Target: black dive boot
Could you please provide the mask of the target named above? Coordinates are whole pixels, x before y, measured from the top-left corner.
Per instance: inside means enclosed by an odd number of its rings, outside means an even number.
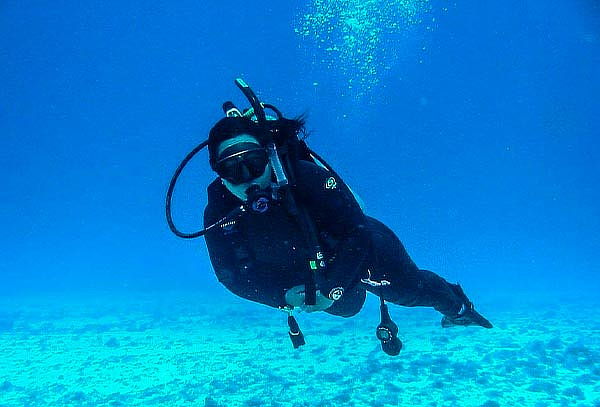
[[[470,302],[459,284],[450,284],[450,286],[454,292],[461,300],[463,304],[458,314],[454,317],[444,316],[441,321],[441,325],[445,328],[453,326],[465,326],[476,325],[488,328],[493,328],[492,324],[475,310],[472,302]]]

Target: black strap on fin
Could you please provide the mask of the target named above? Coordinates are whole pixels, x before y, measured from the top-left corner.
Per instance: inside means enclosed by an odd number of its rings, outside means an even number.
[[[305,345],[304,335],[303,335],[295,318],[290,314],[288,316],[289,335],[293,345],[295,349],[301,346]]]
[[[381,320],[376,330],[376,336],[381,342],[382,350],[387,354],[391,356],[397,356],[401,351],[403,344],[397,336],[398,332],[398,328],[391,318],[389,312],[388,308],[384,301],[383,292],[380,295],[380,312]]]

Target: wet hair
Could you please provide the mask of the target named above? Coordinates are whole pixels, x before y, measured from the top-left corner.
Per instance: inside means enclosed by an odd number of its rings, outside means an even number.
[[[306,119],[304,114],[293,119],[288,119],[284,118],[280,119],[275,122],[281,133],[283,137],[287,137],[299,135],[302,140],[308,135],[305,128],[305,123]],[[276,142],[280,142],[277,139]]]
[[[217,122],[209,132],[208,145],[210,164],[214,171],[216,162],[218,158],[218,147],[224,141],[233,138],[242,134],[247,134],[256,138],[261,145],[265,146],[267,142],[264,133],[259,125],[254,121],[246,117],[225,117]],[[294,119],[283,118],[276,120],[267,122],[269,126],[280,130],[275,133],[275,141],[278,145],[283,143],[288,137],[300,134],[305,134],[305,119],[303,115]]]

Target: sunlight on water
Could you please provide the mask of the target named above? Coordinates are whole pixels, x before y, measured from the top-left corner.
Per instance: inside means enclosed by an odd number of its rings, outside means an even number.
[[[430,11],[429,0],[402,0],[396,1],[364,0],[313,0],[304,14],[300,19],[295,30],[302,38],[315,48],[316,57],[313,63],[321,67],[325,64],[328,68],[338,70],[347,82],[348,92],[358,98],[368,94],[371,89],[379,83],[383,71],[391,68],[398,57],[397,53],[402,47],[403,35],[411,28],[423,23],[423,19]]]

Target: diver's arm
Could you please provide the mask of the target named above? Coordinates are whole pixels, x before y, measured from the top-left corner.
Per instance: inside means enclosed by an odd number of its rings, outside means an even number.
[[[364,264],[370,243],[370,238],[366,226],[366,220],[365,216],[348,187],[326,170],[312,163],[302,161],[297,165],[296,184],[296,195],[300,203],[306,205],[308,211],[315,221],[320,232],[325,232],[331,235],[338,243],[335,248],[335,255],[333,259],[329,259],[324,277],[321,273],[317,274],[317,283],[320,291],[330,298],[335,299],[335,289],[339,287],[345,290],[359,278],[361,273],[364,269]]]
[[[217,278],[228,290],[240,297],[276,308],[282,307],[286,305],[284,288],[278,286],[277,282],[268,277],[261,267],[250,260],[244,247],[242,237],[235,233],[226,235],[221,227],[216,227],[205,235],[209,256]],[[205,225],[219,218],[213,214],[208,207],[205,213]]]

